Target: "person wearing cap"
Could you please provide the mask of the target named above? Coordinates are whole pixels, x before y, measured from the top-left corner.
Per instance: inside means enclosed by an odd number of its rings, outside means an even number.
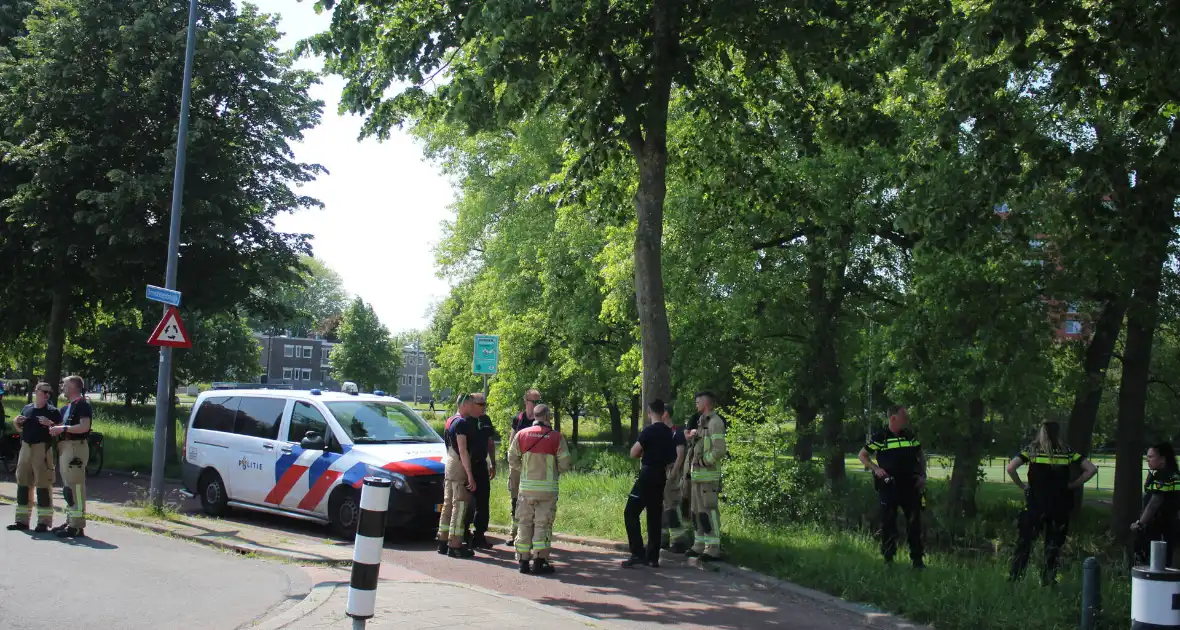
[[[509,446],[516,433],[532,426],[535,419],[535,406],[541,402],[541,395],[538,389],[532,388],[527,391],[524,396],[524,410],[517,415],[513,420],[508,441]],[[517,532],[516,517],[516,507],[520,483],[519,472],[510,471],[507,477],[511,503],[510,506],[512,522],[510,534],[505,542],[506,546],[515,546],[515,540]]]
[[[510,443],[508,461],[510,470],[521,476],[516,515],[517,523],[516,550],[520,574],[547,574],[556,571],[548,560],[551,548],[552,531],[559,491],[559,477],[572,468],[572,459],[565,438],[550,426],[550,409],[541,403],[534,407],[535,420],[532,426],[516,433]]]
[[[50,428],[61,424],[61,414],[50,402],[53,395],[51,386],[47,383],[39,383],[36,387],[35,402],[24,407],[19,416],[14,419],[14,424],[21,434],[21,443],[16,472],[17,490],[17,503],[14,523],[8,526],[8,530],[28,530],[30,521],[30,491],[35,487],[36,499],[36,532],[43,533],[50,531],[53,519],[52,488],[54,480]]]
[[[624,513],[624,518],[631,554],[630,558],[621,562],[624,568],[645,564],[652,567],[659,567],[660,540],[663,498],[668,470],[677,460],[677,449],[675,445],[669,412],[662,400],[657,399],[648,404],[648,415],[651,423],[642,430],[630,452],[631,457],[641,459],[640,471],[628,498]],[[647,543],[645,547],[640,526],[640,514],[646,511]]]

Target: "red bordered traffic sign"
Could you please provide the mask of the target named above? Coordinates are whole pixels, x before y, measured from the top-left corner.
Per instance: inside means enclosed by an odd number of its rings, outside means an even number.
[[[169,307],[161,320],[149,338],[148,345],[163,346],[177,348],[191,348],[193,342],[186,330],[176,307]]]

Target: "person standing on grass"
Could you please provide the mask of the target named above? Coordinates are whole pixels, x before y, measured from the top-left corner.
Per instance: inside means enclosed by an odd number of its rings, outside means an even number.
[[[461,547],[466,527],[466,511],[474,490],[471,459],[469,455],[468,442],[473,439],[474,422],[469,422],[472,407],[469,394],[462,394],[457,399],[456,414],[447,420],[444,431],[444,440],[447,456],[444,466],[444,502],[440,513],[438,553],[448,555],[453,558],[469,558],[475,554],[469,549]]]
[[[625,525],[632,557],[621,564],[626,569],[643,563],[655,568],[659,566],[660,541],[663,497],[667,480],[668,468],[677,461],[677,451],[671,426],[670,411],[661,400],[657,399],[648,404],[648,414],[651,424],[644,428],[630,452],[632,458],[641,459],[641,467],[636,481],[629,495],[624,514]],[[640,526],[640,514],[646,511],[647,543],[645,548]]]
[[[541,395],[538,389],[532,388],[527,391],[524,396],[524,410],[515,417],[511,425],[508,441],[509,446],[516,433],[532,426],[535,419],[535,406],[541,403]],[[507,479],[511,502],[510,506],[512,522],[511,531],[505,545],[514,547],[517,530],[516,519],[516,507],[520,483],[519,472],[510,470]]]
[[[696,410],[701,414],[697,428],[690,432],[688,436],[693,445],[690,453],[692,494],[691,499],[691,511],[695,525],[693,546],[685,555],[689,557],[699,557],[703,562],[721,559],[721,523],[719,511],[719,496],[722,478],[721,465],[727,453],[725,420],[715,411],[716,399],[712,392],[704,391],[695,395]]]
[[[888,427],[875,432],[858,454],[859,461],[873,473],[875,486],[878,493],[881,524],[881,550],[886,564],[892,564],[897,548],[897,512],[900,507],[906,520],[911,561],[914,568],[924,570],[922,531],[921,527],[922,491],[926,482],[926,464],[919,440],[909,425],[908,409],[900,405],[891,405]],[[871,454],[876,456],[876,464],[870,458]]]
[[[687,440],[684,428],[672,425],[673,439],[676,456],[675,462],[668,468],[664,490],[663,503],[663,530],[661,536],[661,549],[670,549],[673,553],[684,554],[691,546],[692,519],[688,516],[691,512],[690,481],[684,477],[687,448]],[[666,408],[666,415],[671,416],[671,408]]]
[[[517,533],[515,546],[521,574],[548,574],[556,571],[548,560],[551,550],[553,525],[555,518],[560,476],[572,468],[572,460],[565,437],[551,427],[549,407],[538,403],[534,410],[535,419],[532,426],[515,433],[509,447],[508,463],[511,471],[516,472],[520,479],[517,513]]]
[[[1065,445],[1061,438],[1061,426],[1055,422],[1046,422],[1041,425],[1033,442],[1009,462],[1006,469],[1009,476],[1025,493],[1026,507],[1019,517],[1019,535],[1009,577],[1013,581],[1022,579],[1028,563],[1033,543],[1043,529],[1045,534],[1044,550],[1045,564],[1042,576],[1042,585],[1056,584],[1058,558],[1067,536],[1069,518],[1073,508],[1075,490],[1079,489],[1098,472],[1094,464]],[[1025,464],[1029,464],[1028,485],[1020,479],[1019,468]],[[1080,464],[1083,472],[1075,479],[1069,479],[1072,464]]]
[[[20,415],[14,419],[15,426],[21,433],[21,443],[16,472],[17,490],[17,503],[14,523],[8,526],[7,530],[28,530],[30,521],[30,490],[35,488],[36,500],[36,532],[43,533],[50,531],[53,519],[52,490],[54,480],[50,428],[62,422],[62,416],[51,403],[52,389],[48,383],[39,383],[36,387],[36,402],[24,407]]]
[[[1166,542],[1165,564],[1173,567],[1173,553],[1180,536],[1180,473],[1174,449],[1170,443],[1161,442],[1148,449],[1147,462],[1150,471],[1144,486],[1143,506],[1141,516],[1130,528],[1135,533],[1134,559],[1137,564],[1148,564],[1150,559],[1150,542],[1162,540]]]
[[[63,496],[67,505],[68,522],[53,531],[57,536],[65,538],[84,537],[86,494],[86,468],[89,456],[88,438],[94,413],[91,406],[84,396],[85,388],[83,379],[77,375],[66,376],[62,384],[62,393],[69,402],[62,414],[62,424],[50,428],[50,435],[60,438],[58,445],[59,463],[63,485]]]

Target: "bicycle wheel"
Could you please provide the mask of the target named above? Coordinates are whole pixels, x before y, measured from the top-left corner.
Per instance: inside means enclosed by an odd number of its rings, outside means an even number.
[[[101,472],[103,465],[103,450],[102,446],[96,446],[92,444],[89,448],[89,456],[86,469],[87,476],[92,477],[96,476]]]

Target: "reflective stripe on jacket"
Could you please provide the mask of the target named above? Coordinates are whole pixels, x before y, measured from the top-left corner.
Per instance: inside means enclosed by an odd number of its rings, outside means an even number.
[[[511,473],[520,474],[519,496],[554,496],[558,494],[559,475],[569,470],[573,464],[565,438],[559,432],[540,424],[534,425],[515,434],[509,449],[508,463]]]
[[[727,453],[727,446],[725,440],[725,421],[714,411],[710,411],[707,415],[703,415],[700,419],[696,435],[693,442],[691,455],[691,479],[695,481],[708,482],[721,480],[721,463]]]

